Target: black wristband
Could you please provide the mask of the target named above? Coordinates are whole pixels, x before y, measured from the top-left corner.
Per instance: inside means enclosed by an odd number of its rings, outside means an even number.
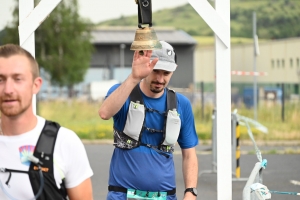
[[[184,195],[186,192],[190,192],[195,196],[197,196],[197,189],[195,188],[186,188],[184,192]]]

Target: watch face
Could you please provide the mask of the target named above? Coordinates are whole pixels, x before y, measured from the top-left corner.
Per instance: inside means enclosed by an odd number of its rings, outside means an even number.
[[[197,196],[197,189],[195,188],[191,188],[193,189],[193,194],[194,192]]]
[[[197,196],[197,189],[195,188],[188,188],[184,191],[186,192],[190,192],[194,195]]]

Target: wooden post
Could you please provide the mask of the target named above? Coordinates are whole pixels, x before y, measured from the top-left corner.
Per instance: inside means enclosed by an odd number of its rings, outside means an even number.
[[[38,5],[34,8],[34,0],[19,0],[19,28],[18,26],[19,32],[19,42],[20,46],[30,52],[33,57],[35,57],[35,40],[34,33],[35,31],[39,26],[54,9],[61,1],[62,0],[41,0]],[[32,103],[33,105],[33,111],[36,115],[36,95],[34,95]]]
[[[230,0],[215,0],[215,9],[205,0],[189,0],[189,2],[197,12],[211,28],[215,34],[215,44],[216,56],[215,60],[216,64],[216,94],[217,124],[217,176],[217,186],[218,200],[232,200],[232,170],[231,139],[231,70],[230,61],[231,57],[230,42]]]

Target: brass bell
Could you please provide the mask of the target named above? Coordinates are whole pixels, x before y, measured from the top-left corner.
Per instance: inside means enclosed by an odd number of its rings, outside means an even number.
[[[135,1],[138,6],[138,25],[139,29],[136,30],[135,38],[131,46],[130,50],[140,51],[139,52],[140,55],[143,55],[143,50],[148,50],[161,49],[162,47],[161,43],[158,40],[155,31],[151,28],[152,24],[152,4],[151,0],[135,0]],[[143,26],[145,27],[141,26],[146,24],[148,24],[148,26]]]
[[[148,50],[161,49],[162,47],[161,43],[158,40],[155,32],[153,28],[149,27],[144,27],[146,28],[140,28],[136,30],[135,38],[131,46],[130,50],[140,50],[138,51]]]

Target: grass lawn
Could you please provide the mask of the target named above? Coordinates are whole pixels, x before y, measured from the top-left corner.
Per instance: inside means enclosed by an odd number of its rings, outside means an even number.
[[[73,100],[67,101],[47,101],[38,103],[38,114],[45,118],[59,122],[61,125],[71,129],[76,132],[81,139],[113,139],[112,128],[112,120],[102,120],[98,115],[98,110],[100,106],[100,103],[91,103]],[[281,106],[276,104],[260,104],[258,108],[258,121],[269,129],[269,133],[267,134],[262,133],[254,128],[252,128],[252,131],[256,140],[300,140],[300,103],[287,103],[285,110],[285,121],[282,123],[281,116]],[[211,115],[213,108],[212,106],[206,106],[204,110],[204,119],[201,118],[201,107],[193,107],[193,113],[194,111],[196,131],[199,137],[204,140],[211,138],[211,134],[212,124]],[[239,108],[238,111],[239,114],[253,119],[253,109]],[[247,127],[241,126],[241,139],[249,139],[246,128]]]

